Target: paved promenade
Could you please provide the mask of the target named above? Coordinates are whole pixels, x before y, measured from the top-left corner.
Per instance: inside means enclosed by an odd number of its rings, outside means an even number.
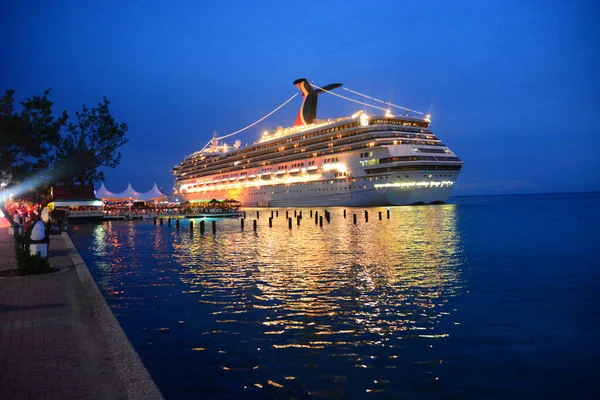
[[[136,399],[161,398],[160,394],[99,292],[89,273],[73,247],[67,234],[51,236],[49,251],[49,260],[52,267],[60,268],[60,272],[37,276],[0,278],[0,399]],[[4,219],[0,217],[0,269],[11,269],[16,267],[13,237],[8,235],[8,228]]]

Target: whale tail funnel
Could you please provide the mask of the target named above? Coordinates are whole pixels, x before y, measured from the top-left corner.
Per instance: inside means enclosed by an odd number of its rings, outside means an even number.
[[[314,90],[310,83],[305,78],[301,78],[294,81],[294,85],[302,92],[303,102],[295,121],[294,126],[304,125],[308,125],[314,122],[316,116],[318,100],[318,95],[326,91],[329,91],[341,86],[343,84],[337,83],[327,85],[320,89]]]

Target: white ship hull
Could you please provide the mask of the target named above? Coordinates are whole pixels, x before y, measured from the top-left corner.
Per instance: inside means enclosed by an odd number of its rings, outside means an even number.
[[[182,200],[214,199],[226,199],[233,198],[241,202],[243,207],[312,207],[353,206],[357,207],[380,206],[395,206],[417,204],[434,204],[447,202],[454,185],[457,174],[452,177],[440,177],[434,176],[428,181],[417,182],[408,178],[403,182],[392,181],[391,185],[404,185],[402,186],[386,186],[379,181],[369,180],[354,182],[350,180],[326,181],[318,181],[306,184],[286,185],[269,185],[239,189],[231,189],[211,190],[200,193],[182,194]],[[377,177],[381,179],[386,177]]]

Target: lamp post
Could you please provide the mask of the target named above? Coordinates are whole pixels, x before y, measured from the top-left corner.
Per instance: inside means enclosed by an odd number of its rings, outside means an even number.
[[[2,190],[2,203],[4,206],[5,200],[5,188],[7,185],[7,183],[6,182],[2,182],[1,184],[0,182],[0,186]]]

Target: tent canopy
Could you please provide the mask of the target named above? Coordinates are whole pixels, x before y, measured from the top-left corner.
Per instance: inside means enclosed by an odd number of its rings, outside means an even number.
[[[133,189],[130,182],[124,191],[117,193],[109,192],[105,187],[103,182],[101,186],[96,192],[96,197],[106,201],[117,201],[134,200],[147,201],[152,200],[156,201],[159,200],[163,200],[167,198],[157,187],[156,182],[150,191],[143,193],[138,192]]]

